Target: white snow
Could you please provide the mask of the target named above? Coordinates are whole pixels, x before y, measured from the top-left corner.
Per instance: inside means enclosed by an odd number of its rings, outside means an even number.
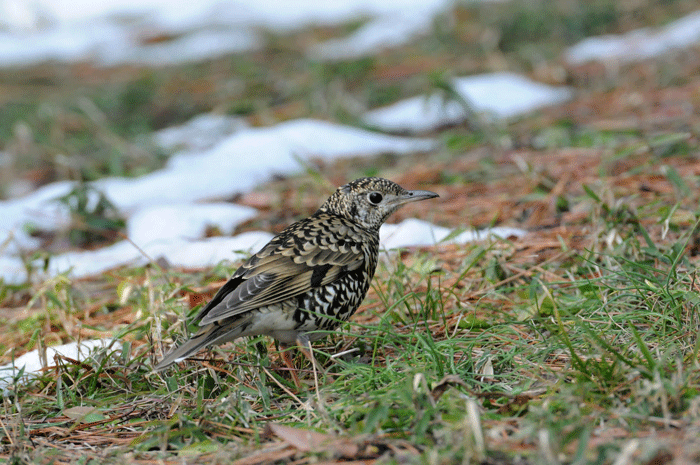
[[[697,11],[657,29],[645,28],[630,31],[624,34],[616,35],[608,35],[587,38],[569,48],[565,55],[568,62],[575,65],[591,61],[622,62],[632,62],[660,56],[673,50],[687,47],[700,42],[700,11]]]
[[[2,15],[0,23],[15,30],[37,29],[44,23],[75,24],[100,18],[126,19],[147,17],[152,25],[180,31],[212,24],[221,25],[253,25],[274,30],[289,31],[317,24],[336,25],[364,17],[381,16],[399,12],[409,7],[424,11],[450,6],[454,0],[385,0],[381,2],[374,0],[335,0],[331,2],[320,0],[297,0],[293,1],[267,0],[202,0],[195,2],[188,0],[103,0],[99,2],[92,0],[5,0],[5,9],[12,9],[16,13]]]
[[[44,367],[42,360],[42,354],[36,349],[21,356],[14,360],[14,364],[10,363],[0,367],[0,386],[3,390],[3,394],[7,396],[7,388],[19,371],[24,368],[24,377],[38,374]],[[54,357],[58,354],[75,360],[82,361],[86,360],[95,349],[108,347],[113,341],[107,339],[91,340],[79,342],[73,342],[56,346],[47,347],[45,361],[48,366],[55,366]]]
[[[79,31],[71,25],[62,25],[38,31],[0,32],[0,66],[5,67],[20,66],[52,60],[71,62],[85,60],[89,60],[94,57],[100,57],[111,50],[122,50],[130,40],[130,34],[122,26],[103,21],[96,21],[83,24]]]
[[[29,65],[49,60],[72,62],[91,61],[98,65],[116,65],[124,63],[148,64],[158,66],[211,59],[227,54],[250,51],[264,46],[264,39],[259,30],[269,30],[284,33],[313,25],[336,25],[366,18],[365,24],[347,36],[309,45],[307,52],[310,57],[321,60],[340,60],[375,54],[386,48],[400,46],[429,31],[436,17],[452,8],[456,0],[335,0],[331,2],[320,0],[279,1],[275,0],[130,0],[2,0],[0,8],[0,67]],[[700,12],[696,12],[658,29],[639,29],[624,34],[589,38],[570,48],[565,55],[572,65],[594,60],[632,61],[657,56],[670,50],[689,46],[700,41]]]
[[[350,58],[405,43],[430,28],[434,17],[454,5],[454,0],[335,0],[331,2],[316,0],[281,1],[277,0],[201,0],[196,2],[181,0],[107,0],[98,2],[85,0],[6,0],[0,3],[0,28],[5,30],[0,36],[0,66],[22,66],[49,60],[68,61],[91,61],[99,65],[117,65],[123,63],[138,63],[158,66],[205,60],[228,54],[253,50],[264,45],[264,39],[257,31],[264,29],[283,33],[312,25],[335,25],[368,17],[368,23],[348,37],[312,46],[308,54],[320,59]],[[148,40],[171,36],[173,40]]]
[[[499,119],[504,119],[522,115],[540,108],[565,102],[573,95],[569,88],[555,87],[532,81],[517,74],[503,72],[458,78],[453,81],[454,88],[471,106],[474,111]],[[383,130],[397,132],[423,132],[435,129],[445,125],[463,122],[467,116],[462,104],[454,100],[446,101],[442,94],[429,96],[419,96],[403,100],[391,105],[366,112],[362,121],[372,126]]]
[[[78,27],[74,24],[62,25],[33,32],[0,32],[0,67],[24,66],[47,61],[77,62],[82,61],[91,61],[98,65],[110,66],[125,63],[142,64],[160,66],[199,61],[216,58],[228,54],[254,50],[263,45],[258,34],[247,29],[223,30],[212,29],[192,32],[165,42],[156,41],[149,43],[139,31],[120,23],[103,20],[86,22]]]
[[[0,279],[1,279],[10,284],[17,284],[27,282],[27,270],[22,258],[15,256],[6,256],[0,255]]]
[[[203,237],[207,227],[215,227],[225,233],[230,234],[237,225],[256,216],[258,212],[253,208],[226,203],[211,203],[203,204],[179,203],[175,204],[159,205],[142,208],[129,218],[127,230],[127,235],[134,243],[145,246],[161,241],[167,241],[175,239],[185,239],[194,240]]]
[[[436,15],[445,10],[453,2],[448,0],[443,2],[435,2],[431,4],[416,5],[376,17],[346,37],[329,40],[311,47],[308,53],[310,57],[319,60],[347,60],[375,54],[382,50],[403,45],[409,42],[415,37],[429,32]]]
[[[168,150],[177,149],[191,151],[200,151],[211,148],[225,138],[238,131],[249,128],[245,119],[210,113],[206,113],[197,116],[183,124],[156,131],[153,136],[156,143],[161,147]]]
[[[113,43],[111,47],[99,50],[99,54],[94,57],[96,62],[105,66],[118,65],[124,63],[139,64],[155,66],[164,66],[199,62],[205,60],[218,58],[226,55],[256,50],[262,46],[263,41],[260,35],[247,29],[222,30],[211,29],[207,30],[194,31],[180,37],[168,41],[142,44],[137,41],[124,42],[123,40]],[[91,57],[81,57],[85,59]]]
[[[150,259],[157,260],[163,258],[172,266],[187,268],[198,268],[212,266],[224,260],[237,260],[261,248],[272,238],[271,234],[263,232],[249,232],[231,237],[215,237],[193,241],[175,238],[153,242],[138,249],[130,241],[121,241],[109,246],[92,251],[69,252],[51,257],[48,273],[53,275],[66,272],[75,278],[79,278],[96,275],[120,266],[140,266],[148,263]]]
[[[442,243],[448,243],[463,244],[480,240],[484,240],[490,237],[505,238],[515,237],[519,238],[526,234],[526,231],[516,228],[508,228],[498,227],[480,231],[464,231],[446,240],[444,240],[455,232],[451,229],[437,226],[425,221],[417,219],[407,219],[398,224],[384,224],[380,230],[380,244],[382,248],[387,250],[413,246],[430,246]]]
[[[67,207],[55,201],[55,199],[69,192],[73,184],[67,180],[46,185],[23,197],[9,200],[0,201],[0,254],[15,254],[22,250],[33,249],[39,246],[39,241],[29,236],[25,230],[26,225],[43,229],[56,230],[69,221],[70,216]]]
[[[217,139],[209,149],[180,152],[171,157],[164,169],[136,178],[104,178],[94,183],[120,210],[130,215],[147,206],[186,202],[190,203],[210,199],[229,197],[235,193],[248,191],[257,184],[267,180],[274,174],[286,174],[300,169],[300,161],[305,162],[315,158],[333,159],[342,157],[374,155],[389,152],[401,154],[432,150],[437,144],[429,139],[415,139],[390,136],[317,120],[293,120],[270,127],[242,129],[228,136],[210,138]],[[0,231],[14,232],[10,247],[16,242],[21,246],[37,244],[21,231],[27,222],[43,229],[57,229],[66,225],[70,218],[66,207],[58,204],[54,199],[68,193],[74,185],[69,182],[59,182],[44,186],[31,194],[17,199],[0,201]],[[181,128],[187,136],[192,126],[186,125]],[[167,137],[172,141],[179,138],[171,131]],[[7,237],[0,237],[0,243]]]

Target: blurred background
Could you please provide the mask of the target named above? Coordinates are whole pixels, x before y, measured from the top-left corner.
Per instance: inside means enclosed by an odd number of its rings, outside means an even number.
[[[56,180],[93,180],[108,176],[138,176],[162,167],[170,154],[152,141],[154,132],[208,112],[243,117],[251,126],[267,126],[290,119],[312,117],[361,127],[363,112],[418,94],[448,93],[451,77],[506,70],[527,75],[543,83],[571,85],[582,92],[618,86],[649,85],[682,79],[684,70],[693,63],[693,41],[676,61],[672,56],[637,70],[630,76],[620,76],[619,66],[635,58],[637,44],[620,39],[609,47],[609,56],[571,57],[572,47],[587,38],[665,25],[692,12],[698,5],[692,1],[611,0],[579,1],[566,0],[464,1],[431,0],[374,2],[361,0],[331,2],[311,1],[167,1],[1,0],[0,7],[0,148],[2,155],[1,197],[6,199],[22,195]],[[467,131],[451,131],[452,144],[459,138],[477,137]],[[660,53],[665,49],[662,36],[656,45]],[[517,134],[512,134],[510,144],[517,144]]]
[[[665,147],[687,146],[695,119],[659,128],[659,115],[693,116],[699,97],[695,84],[700,36],[700,15],[693,1],[525,0],[501,1],[399,0],[376,2],[364,0],[322,1],[83,1],[3,0],[0,4],[0,190],[6,282],[28,280],[27,263],[68,251],[107,246],[126,236],[158,240],[148,219],[168,214],[145,207],[191,208],[203,202],[235,202],[258,210],[229,210],[222,225],[219,210],[194,214],[197,225],[177,236],[194,239],[255,229],[276,231],[299,216],[312,212],[332,188],[360,175],[381,175],[412,184],[445,185],[444,209],[426,218],[447,227],[542,226],[537,206],[492,215],[487,201],[480,207],[466,185],[482,177],[485,165],[525,147],[549,157],[552,149],[590,144],[626,144],[619,132],[634,132],[643,127]],[[317,182],[301,181],[261,187],[303,172],[315,173]],[[685,83],[693,84],[671,99],[658,89]],[[474,192],[486,200],[491,187],[481,184]],[[569,200],[560,195],[552,213],[565,208]],[[53,271],[62,272],[76,263],[70,260]],[[169,210],[172,221],[183,223],[181,216]],[[261,210],[271,212],[262,219],[254,213]]]
[[[696,87],[689,99],[658,102],[658,92],[649,99],[644,93],[696,79],[700,18],[695,1],[530,0],[492,1],[418,0],[366,1],[167,1],[1,0],[0,5],[0,194],[4,228],[5,281],[26,281],[27,256],[42,251],[51,254],[112,244],[125,234],[140,237],[134,217],[148,206],[224,201],[275,212],[263,220],[246,218],[248,213],[236,211],[236,222],[217,223],[218,210],[198,217],[203,226],[190,233],[189,239],[260,228],[275,231],[295,218],[312,211],[333,187],[361,175],[382,175],[413,184],[446,184],[446,191],[464,194],[443,199],[449,207],[427,219],[449,227],[537,226],[541,218],[510,212],[492,217],[489,210],[466,204],[464,185],[481,177],[468,160],[484,164],[521,147],[543,150],[580,144],[591,128],[636,131],[640,112],[693,114],[698,98]],[[279,185],[277,194],[259,185],[306,171],[317,173],[324,180],[303,188]],[[663,129],[675,144],[687,144],[686,126]],[[375,139],[379,133],[412,137]],[[623,117],[615,114],[622,106],[633,112]],[[614,89],[631,90],[623,96],[611,94]]]

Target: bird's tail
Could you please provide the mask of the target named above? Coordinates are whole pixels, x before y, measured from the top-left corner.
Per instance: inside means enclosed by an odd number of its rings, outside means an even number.
[[[175,348],[169,353],[154,367],[154,371],[160,371],[196,353],[201,349],[211,345],[220,344],[231,341],[245,334],[242,334],[247,327],[246,320],[244,317],[243,321],[235,321],[222,324],[218,322],[213,323],[202,328],[193,336],[183,344]]]

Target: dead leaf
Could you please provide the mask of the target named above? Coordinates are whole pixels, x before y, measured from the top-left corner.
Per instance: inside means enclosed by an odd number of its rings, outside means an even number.
[[[339,456],[346,458],[351,458],[356,457],[360,450],[359,446],[351,440],[321,433],[311,430],[295,428],[279,424],[268,423],[265,428],[264,435],[275,435],[300,451],[305,452],[316,452],[327,451]]]
[[[65,416],[73,420],[77,420],[83,423],[90,423],[102,420],[106,418],[105,416],[100,413],[97,408],[88,406],[77,406],[66,409],[62,412]]]
[[[291,457],[297,452],[286,445],[282,449],[279,444],[276,444],[271,447],[269,447],[264,450],[234,461],[232,465],[256,465],[264,463],[275,463]]]
[[[436,402],[444,393],[448,387],[456,386],[460,386],[466,388],[470,393],[471,391],[469,387],[459,376],[453,375],[447,375],[439,381],[431,391],[431,395]]]

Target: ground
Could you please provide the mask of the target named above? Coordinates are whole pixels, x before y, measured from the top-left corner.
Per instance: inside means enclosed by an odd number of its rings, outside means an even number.
[[[383,256],[370,293],[349,324],[314,346],[322,370],[316,392],[310,365],[302,356],[295,357],[307,389],[297,391],[271,340],[260,338],[217,349],[163,373],[152,373],[151,365],[173,341],[186,337],[183,319],[222,285],[238,263],[223,263],[211,270],[182,270],[158,262],[146,267],[118,269],[94,278],[76,280],[61,276],[40,283],[2,287],[2,364],[41,344],[114,336],[119,341],[88,364],[60,358],[38,380],[9,387],[0,410],[0,459],[10,463],[401,463],[405,462],[510,464],[599,463],[680,464],[700,461],[700,379],[698,331],[699,180],[700,48],[682,49],[655,60],[616,66],[595,63],[571,67],[559,55],[580,34],[624,31],[688,11],[689,2],[645,2],[645,14],[621,10],[615,19],[596,15],[595,7],[575,13],[592,24],[584,31],[568,29],[566,2],[553,2],[552,31],[545,43],[531,23],[545,3],[520,10],[457,7],[444,27],[406,47],[371,58],[329,65],[310,62],[300,54],[301,44],[338,32],[319,28],[275,38],[264,51],[175,69],[101,69],[88,65],[43,65],[24,70],[21,77],[2,71],[4,149],[22,152],[8,178],[23,178],[36,185],[58,179],[90,179],[113,174],[135,175],[161,166],[167,156],[142,145],[137,135],[215,108],[243,115],[254,125],[306,116],[356,123],[355,104],[372,107],[426,90],[439,90],[448,76],[511,68],[552,84],[571,85],[577,93],[571,102],[506,123],[475,122],[433,132],[444,144],[433,153],[314,163],[299,175],[275,180],[232,200],[258,208],[261,214],[238,229],[275,231],[314,211],[334,187],[361,175],[381,175],[408,187],[434,190],[441,198],[403,208],[391,220],[415,217],[453,228],[516,227],[528,230],[526,237],[404,250]],[[79,108],[79,95],[92,100],[108,117],[99,123]],[[46,238],[47,250],[82,246],[54,236]],[[23,138],[17,120],[34,135]],[[531,44],[538,44],[543,55],[533,56]]]

